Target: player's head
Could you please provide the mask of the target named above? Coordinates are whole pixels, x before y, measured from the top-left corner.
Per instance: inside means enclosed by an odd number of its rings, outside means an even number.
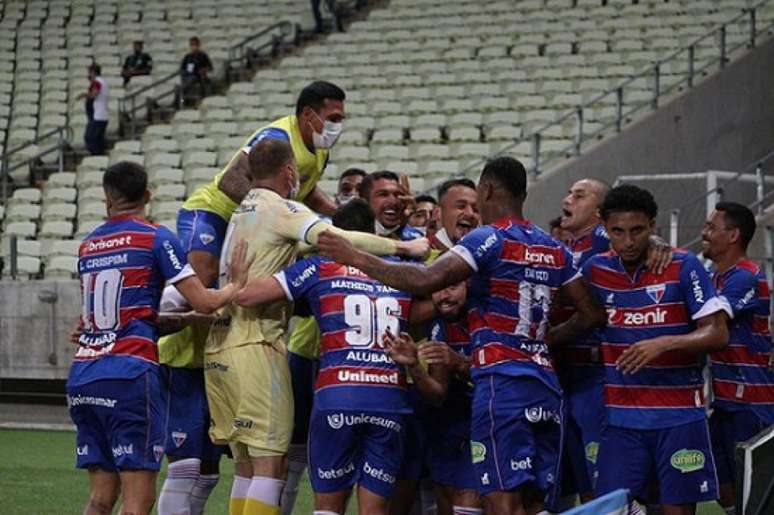
[[[200,50],[201,46],[201,44],[200,39],[196,36],[194,36],[189,39],[189,48],[191,53],[196,53]]]
[[[332,216],[332,222],[334,226],[346,230],[373,233],[375,229],[373,213],[367,203],[363,199],[355,198],[345,204],[339,206]]]
[[[704,256],[715,262],[721,260],[733,250],[734,257],[745,254],[748,246],[754,235],[756,228],[755,216],[751,210],[742,204],[731,202],[721,202],[716,205],[714,210],[708,217],[702,229],[703,250]]]
[[[646,190],[633,185],[623,185],[612,189],[607,195],[600,209],[600,213],[610,239],[611,247],[620,257],[624,265],[636,266],[645,261],[649,245],[649,240],[654,230],[658,207],[651,193]]]
[[[100,65],[96,63],[92,63],[87,69],[88,76],[89,80],[94,80],[96,77],[101,75],[101,67]]]
[[[143,50],[144,44],[142,40],[135,40],[133,43],[133,48],[134,52],[138,54],[142,52]]]
[[[403,193],[400,184],[400,178],[396,173],[389,171],[377,171],[369,174],[364,178],[359,187],[360,197],[367,201],[377,221],[387,229],[393,229],[399,227],[404,221],[404,205],[401,197]]]
[[[424,231],[428,230],[433,222],[435,222],[437,207],[437,201],[431,195],[423,194],[415,197],[414,200],[416,208],[412,214],[408,218],[407,224]]]
[[[339,178],[337,192],[335,196],[336,205],[343,205],[352,200],[359,197],[359,193],[358,190],[359,186],[367,174],[364,170],[357,168],[349,168],[343,172]]]
[[[432,294],[432,300],[438,313],[445,319],[452,319],[459,316],[464,307],[467,293],[467,281],[462,281],[438,291]]]
[[[504,208],[514,211],[521,211],[526,196],[527,182],[526,171],[522,163],[514,158],[506,156],[501,156],[489,160],[482,171],[477,189],[477,204],[483,224],[489,224],[500,216]]]
[[[440,210],[440,222],[451,242],[456,244],[461,238],[479,225],[480,221],[477,205],[477,195],[475,183],[469,179],[461,178],[445,181],[439,188],[438,195]]]
[[[275,139],[263,139],[253,146],[248,154],[249,171],[253,186],[264,186],[272,188],[284,198],[294,199],[300,188],[300,179],[292,148],[287,141]]]
[[[335,144],[343,129],[345,92],[334,84],[324,81],[315,81],[308,85],[301,91],[296,104],[296,115],[302,138],[307,145],[315,149],[329,149]]]
[[[610,189],[610,185],[598,179],[587,178],[575,182],[570,188],[562,203],[561,227],[569,232],[574,236],[580,236],[585,231],[599,223],[599,209]]]
[[[148,189],[148,178],[145,169],[139,164],[127,161],[121,161],[107,168],[103,175],[103,187],[105,194],[107,211],[109,216],[135,211],[142,211],[150,198],[150,193]]]

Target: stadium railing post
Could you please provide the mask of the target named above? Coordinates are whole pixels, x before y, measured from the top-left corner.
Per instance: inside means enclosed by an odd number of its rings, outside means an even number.
[[[18,262],[17,264],[18,254],[17,242],[18,240],[17,235],[13,234],[10,241],[10,274],[13,280],[16,280],[17,276],[17,270]]]
[[[671,210],[670,215],[670,226],[669,233],[670,244],[673,248],[678,246],[678,239],[679,221],[680,209],[676,208]]]
[[[692,88],[694,84],[695,66],[695,45],[691,44],[688,48],[688,74],[687,83],[689,88]]]
[[[540,132],[535,132],[533,136],[533,148],[532,150],[533,154],[534,172],[537,176],[540,172],[540,150],[541,136]]]
[[[583,111],[583,106],[578,106],[576,110],[577,122],[577,128],[575,146],[575,153],[578,157],[581,153],[581,146],[583,142],[583,122],[584,118]]]
[[[65,141],[63,133],[64,127],[59,126],[57,130],[58,142],[58,148],[57,152],[58,162],[58,170],[60,173],[64,171],[64,149]]]
[[[757,7],[754,7],[749,10],[750,16],[750,47],[755,49],[756,45],[756,25]]]
[[[652,109],[656,110],[658,107],[660,92],[660,63],[655,63],[653,70],[653,90]]]
[[[623,87],[619,86],[616,91],[616,131],[620,133],[622,129],[623,107]]]
[[[720,40],[720,68],[725,68],[726,60],[726,24],[720,26],[719,32]]]

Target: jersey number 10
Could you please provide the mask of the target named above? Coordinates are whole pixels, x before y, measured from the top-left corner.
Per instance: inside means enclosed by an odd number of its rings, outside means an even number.
[[[84,330],[90,331],[95,329],[100,330],[116,330],[120,324],[120,312],[121,294],[123,283],[123,275],[119,269],[106,269],[95,274],[87,273],[82,275],[82,320]],[[90,315],[93,315],[94,327],[92,327]],[[93,303],[89,302],[93,295]]]
[[[396,315],[400,313],[400,306],[397,298],[383,297],[372,299],[365,295],[347,295],[344,300],[344,314],[345,322],[349,328],[345,334],[345,341],[351,346],[368,347],[377,343],[382,346],[382,337],[385,331],[389,330],[394,336],[400,332],[400,323]]]

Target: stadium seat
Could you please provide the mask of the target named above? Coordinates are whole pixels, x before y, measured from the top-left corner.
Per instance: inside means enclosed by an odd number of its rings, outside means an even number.
[[[38,236],[42,238],[59,239],[68,239],[72,236],[73,230],[73,226],[72,222],[66,221],[47,221],[42,224]]]
[[[30,239],[35,237],[38,228],[34,222],[26,221],[22,221],[20,222],[16,222],[6,223],[3,232],[3,236],[16,236],[21,239]]]
[[[44,278],[53,280],[60,279],[72,279],[77,275],[78,269],[78,257],[58,255],[60,256],[54,256],[49,259],[45,266]]]
[[[17,259],[17,278],[22,279],[28,279],[36,277],[40,273],[41,261],[38,257],[24,256],[19,256]],[[3,266],[3,277],[7,278],[11,277],[11,266]]]

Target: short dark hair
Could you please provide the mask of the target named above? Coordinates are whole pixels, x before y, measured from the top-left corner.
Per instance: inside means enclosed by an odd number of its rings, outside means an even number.
[[[148,183],[148,178],[144,167],[136,163],[128,161],[122,161],[108,167],[103,175],[103,189],[111,196],[120,198],[128,202],[133,203],[141,201],[147,189]]]
[[[375,231],[374,215],[366,201],[357,198],[337,208],[332,217],[332,222],[334,226],[346,230],[374,233]]]
[[[715,205],[715,210],[723,213],[725,223],[728,228],[739,230],[743,249],[746,250],[755,233],[757,226],[754,213],[747,207],[739,203],[733,202],[720,202]]]
[[[650,219],[654,219],[658,213],[658,207],[651,193],[647,190],[631,184],[625,184],[617,187],[610,190],[600,208],[600,214],[603,220],[608,220],[610,214],[617,212],[640,212],[646,214]]]
[[[433,196],[426,194],[420,194],[414,198],[415,203],[425,202],[429,202],[435,205],[437,205],[438,204],[436,200]]]
[[[101,67],[100,65],[96,63],[92,63],[88,68],[88,72],[89,71],[93,72],[96,75],[101,75]]]
[[[193,36],[189,38],[189,44],[191,44],[195,43],[198,45],[202,44],[201,43],[199,38],[197,37],[199,36]]]
[[[372,191],[374,182],[381,179],[391,180],[400,183],[399,175],[394,172],[385,170],[370,173],[366,175],[358,187],[359,196],[367,201],[369,198]]]
[[[456,179],[451,179],[444,182],[440,185],[438,192],[438,200],[441,201],[451,188],[459,186],[466,187],[476,191],[476,187],[475,183],[471,180],[467,178],[458,178]]]
[[[331,99],[344,102],[345,98],[345,92],[339,87],[332,83],[325,81],[315,81],[303,88],[297,100],[296,107],[296,116],[300,115],[305,107],[310,107],[316,111],[323,107],[326,99]]]
[[[488,160],[480,176],[480,183],[487,182],[492,182],[496,183],[509,193],[513,199],[523,198],[526,194],[527,184],[526,169],[520,161],[514,158],[507,156],[501,156]]]
[[[265,179],[273,177],[280,171],[282,167],[290,162],[294,156],[291,145],[286,141],[278,139],[271,139],[267,138],[260,141],[253,146],[249,152],[248,157],[250,176],[255,179]]]
[[[359,168],[353,168],[355,167],[346,169],[339,177],[339,182],[345,178],[352,176],[366,177],[367,173],[363,170]]]
[[[551,230],[562,227],[561,226],[561,216],[556,216],[558,217],[552,218],[549,222],[549,226]]]

